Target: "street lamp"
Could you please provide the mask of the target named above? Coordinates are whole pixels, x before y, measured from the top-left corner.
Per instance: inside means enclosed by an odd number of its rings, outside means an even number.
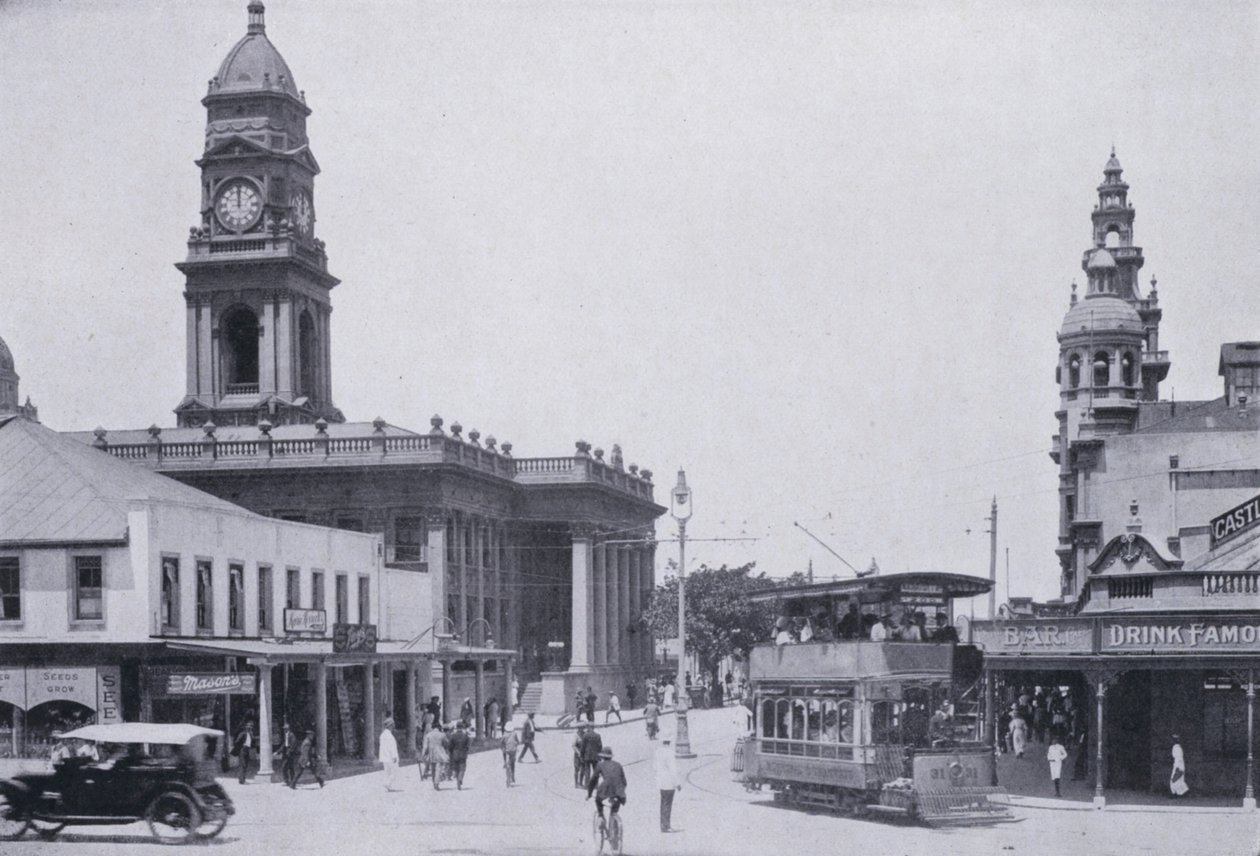
[[[679,653],[676,679],[677,687],[675,751],[676,758],[694,758],[695,754],[691,751],[687,718],[689,699],[684,675],[685,661],[685,538],[686,524],[692,514],[692,493],[685,480],[685,473],[680,467],[677,484],[671,492],[671,514],[678,523],[680,554],[678,572],[678,627]]]

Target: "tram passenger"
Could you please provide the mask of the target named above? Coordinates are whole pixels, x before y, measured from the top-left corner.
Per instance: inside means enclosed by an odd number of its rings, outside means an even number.
[[[859,611],[859,605],[855,602],[850,602],[847,611],[840,621],[838,627],[838,635],[844,639],[857,639],[866,635],[862,616]]]
[[[800,642],[804,643],[812,640],[814,635],[812,625],[808,618],[800,619],[800,623],[798,635]]]
[[[932,716],[929,723],[929,736],[934,747],[950,742],[951,738],[949,724],[948,702],[944,702]]]
[[[890,629],[891,621],[891,616],[886,614],[878,617],[877,621],[870,626],[869,638],[873,641],[885,641],[891,637]]]
[[[922,637],[918,626],[915,622],[912,614],[907,612],[903,615],[901,625],[897,637],[902,641],[921,641]]]
[[[783,645],[792,644],[794,640],[789,629],[789,619],[785,616],[781,616],[776,620],[774,640],[776,645]]]
[[[933,634],[933,641],[958,643],[959,639],[956,629],[949,623],[946,613],[942,612],[937,612],[935,618],[935,630]]]

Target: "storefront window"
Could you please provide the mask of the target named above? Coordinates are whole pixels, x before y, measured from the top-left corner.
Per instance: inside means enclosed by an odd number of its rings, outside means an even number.
[[[0,558],[0,620],[9,621],[17,621],[21,619],[21,603],[20,568],[18,556],[5,556]]]
[[[296,609],[300,608],[300,569],[293,567],[286,568],[286,608],[291,609]]]
[[[427,529],[424,519],[420,517],[397,517],[394,523],[394,543],[393,550],[395,562],[417,562],[426,560],[425,551],[427,539]]]
[[[335,577],[335,621],[342,624],[349,623],[348,606],[348,579],[346,574],[337,574]]]
[[[179,559],[175,557],[162,557],[161,624],[163,632],[170,632],[179,633]]]
[[[244,630],[244,573],[243,564],[233,563],[229,566],[229,576],[228,580],[229,586],[229,629],[236,631]]]
[[[312,571],[312,597],[311,608],[317,610],[325,610],[324,572],[320,571]]]
[[[360,576],[358,579],[358,619],[360,624],[368,624],[371,620],[370,578],[366,576]]]
[[[102,561],[100,556],[75,556],[74,562],[75,604],[75,620],[103,620],[103,582]]]
[[[196,608],[197,630],[202,631],[211,631],[213,627],[213,592],[212,563],[208,560],[198,560],[196,564],[197,573],[196,590]]]
[[[1204,683],[1203,705],[1203,749],[1205,756],[1215,758],[1242,758],[1246,756],[1247,704],[1244,691],[1227,676],[1208,676]]]
[[[273,630],[272,618],[273,612],[272,573],[271,567],[260,565],[258,569],[258,624],[260,632],[268,632]]]

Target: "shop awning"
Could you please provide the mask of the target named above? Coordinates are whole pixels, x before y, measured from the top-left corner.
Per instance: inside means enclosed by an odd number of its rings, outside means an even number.
[[[332,640],[311,638],[270,641],[262,639],[209,639],[167,640],[165,644],[172,650],[227,656],[245,657],[277,664],[323,662],[329,665],[361,665],[369,662],[435,660],[442,662],[461,660],[475,660],[488,661],[515,658],[516,650],[452,645],[440,646],[435,650],[414,646],[408,647],[406,642],[394,641],[377,642],[376,652],[362,652],[334,653]]]

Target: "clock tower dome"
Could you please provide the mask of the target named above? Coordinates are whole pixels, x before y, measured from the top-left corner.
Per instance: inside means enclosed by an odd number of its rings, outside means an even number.
[[[324,243],[315,236],[314,178],[320,171],[307,140],[306,119],[311,113],[284,59],[266,36],[262,1],[248,4],[248,33],[228,52],[202,101],[207,111],[205,149],[197,164],[201,171],[200,223],[190,229],[187,258],[176,266],[186,276],[187,344],[186,394],[175,411],[180,426],[255,424],[263,420],[278,424],[345,421],[332,402],[330,368],[330,291],[340,281],[328,272]]]

